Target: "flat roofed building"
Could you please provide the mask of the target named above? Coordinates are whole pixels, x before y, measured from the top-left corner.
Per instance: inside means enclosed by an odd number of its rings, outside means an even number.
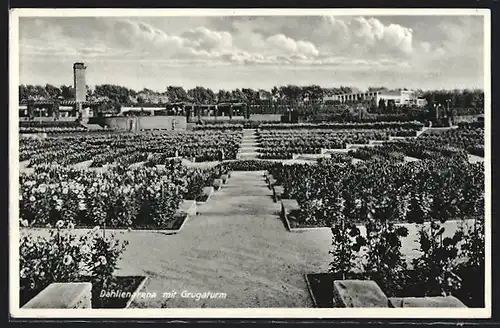
[[[378,104],[382,98],[386,101],[394,101],[395,105],[400,106],[406,105],[411,107],[412,105],[421,107],[425,106],[426,102],[419,99],[416,94],[414,90],[401,90],[389,91],[374,91],[362,93],[336,94],[324,97],[324,101],[337,101],[341,103],[354,102],[360,102],[369,100],[373,100]]]

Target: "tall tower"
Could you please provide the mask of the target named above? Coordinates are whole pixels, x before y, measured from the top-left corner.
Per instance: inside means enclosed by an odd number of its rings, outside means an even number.
[[[73,67],[74,75],[74,79],[75,101],[78,102],[85,102],[86,100],[86,92],[87,94],[86,85],[85,74],[86,66],[82,63],[74,63]]]

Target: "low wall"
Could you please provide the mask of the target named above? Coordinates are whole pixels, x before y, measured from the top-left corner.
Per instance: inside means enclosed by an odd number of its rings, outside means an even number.
[[[280,122],[281,118],[281,114],[251,114],[249,120],[250,121],[273,121]],[[207,122],[216,121],[227,121],[234,120],[241,121],[239,120],[244,120],[246,119],[242,116],[233,116],[231,120],[228,116],[201,116],[202,120]],[[196,121],[197,117],[197,116],[193,117]]]
[[[476,115],[464,115],[462,116],[455,116],[454,119],[455,124],[457,124],[461,122],[475,122],[478,120]]]
[[[136,132],[142,130],[162,129],[167,130],[186,130],[187,121],[185,116],[147,116],[145,117],[108,117],[103,119],[104,124],[108,125],[110,129],[117,130],[123,130]],[[175,129],[173,123],[175,121]]]
[[[52,283],[22,307],[25,309],[36,309],[40,308],[61,309],[88,309],[92,307],[91,301],[92,297],[91,295],[92,285],[91,283],[86,282],[84,283]]]

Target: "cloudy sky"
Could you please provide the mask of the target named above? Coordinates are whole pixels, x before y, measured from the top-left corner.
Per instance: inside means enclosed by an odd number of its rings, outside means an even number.
[[[275,85],[294,84],[318,84],[324,87],[348,85],[364,89],[370,86],[402,87],[427,89],[438,88],[483,88],[483,16],[251,16],[235,16],[213,17],[75,17],[67,18],[45,17],[23,17],[19,18],[20,52],[20,84],[72,84],[72,63],[82,60],[87,66],[87,81],[90,85],[110,83],[137,89],[148,88],[161,91],[168,85],[178,85],[188,88],[200,85],[217,90],[247,87],[268,89]]]

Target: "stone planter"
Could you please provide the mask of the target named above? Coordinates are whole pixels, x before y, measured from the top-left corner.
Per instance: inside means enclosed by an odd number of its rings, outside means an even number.
[[[335,307],[350,308],[388,308],[388,299],[382,290],[374,281],[368,280],[336,280],[333,284],[333,295]]]
[[[221,179],[214,179],[213,184],[214,189],[216,190],[220,190],[220,187],[221,189],[223,183]]]
[[[273,197],[275,202],[277,202],[281,199],[284,192],[284,190],[283,186],[274,186],[272,187],[273,191]]]
[[[395,308],[468,308],[459,299],[453,296],[437,296],[435,297],[417,297],[395,298],[389,298],[389,306]]]
[[[204,187],[200,195],[197,197],[197,202],[203,203],[209,200],[209,199],[214,192],[215,191],[213,186],[206,186],[208,187]],[[202,200],[198,200],[199,199],[204,199]]]
[[[179,209],[179,211],[183,212],[189,215],[190,216],[194,216],[197,214],[197,210],[196,201],[192,200],[183,200]]]
[[[53,283],[51,284],[23,306],[22,309],[37,309],[41,308],[52,309],[87,309],[92,308],[92,284],[89,282],[84,282],[80,283]]]

